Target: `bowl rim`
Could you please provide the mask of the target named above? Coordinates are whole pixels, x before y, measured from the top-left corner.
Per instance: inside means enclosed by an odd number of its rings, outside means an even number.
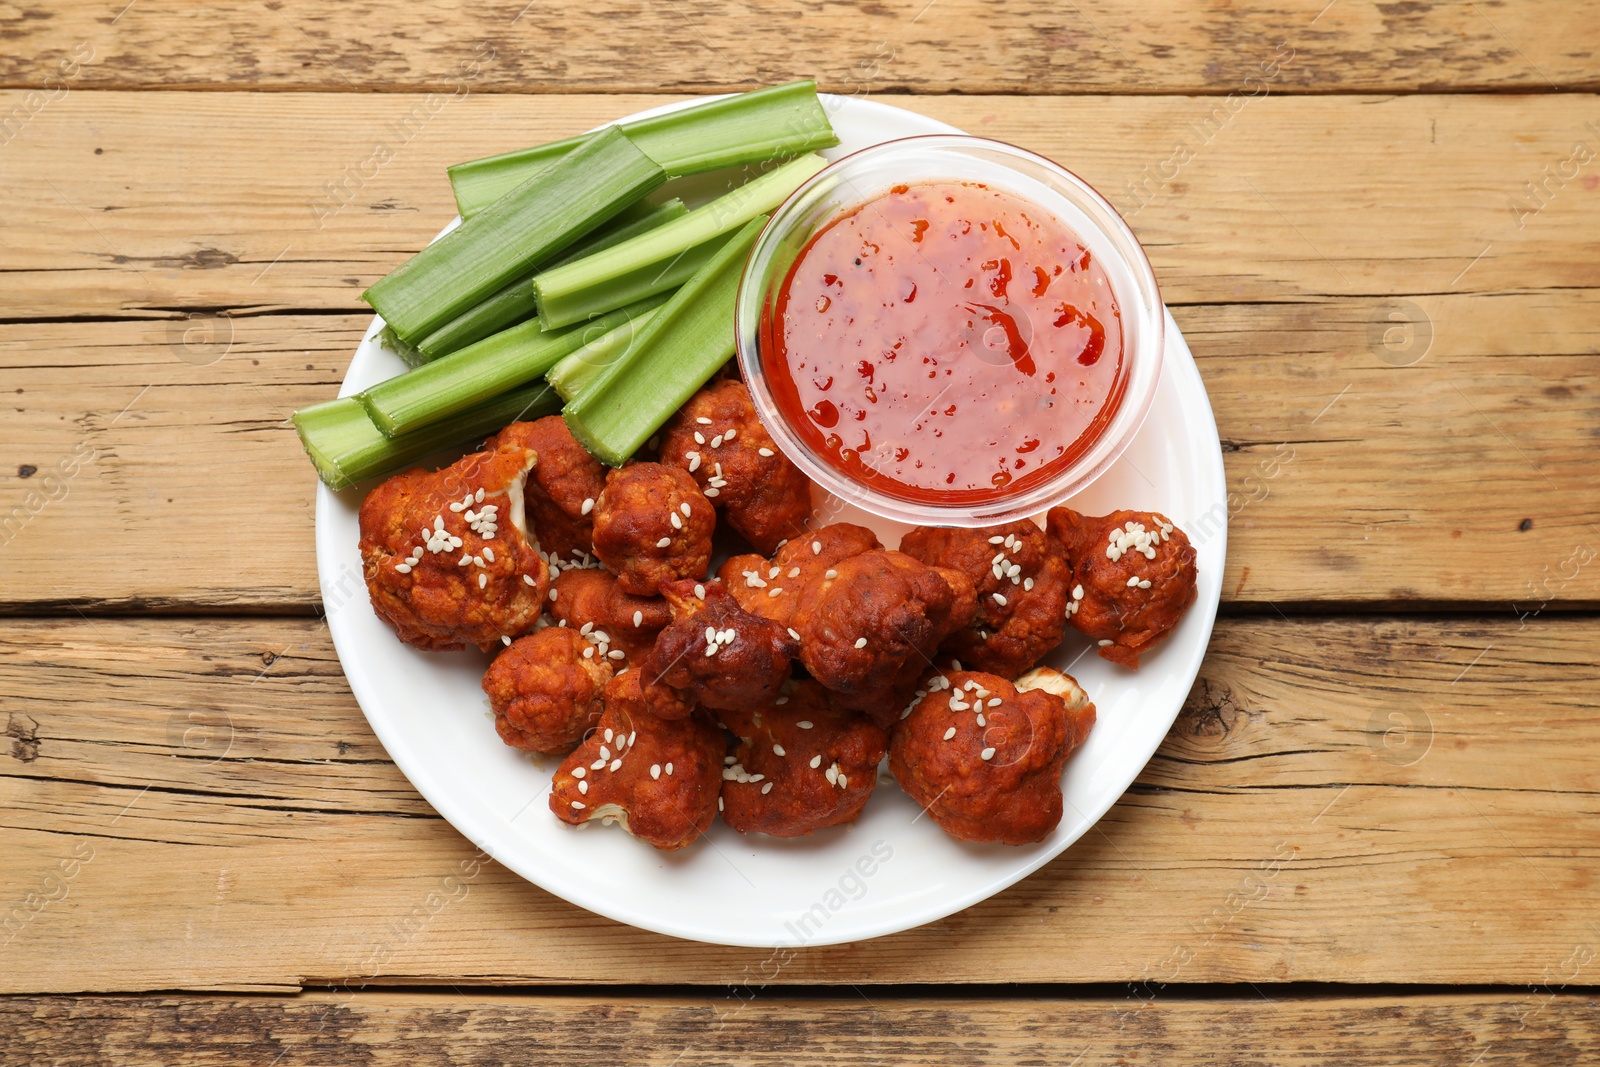
[[[770,215],[755,240],[740,277],[735,303],[735,354],[761,423],[782,452],[821,488],[880,517],[899,522],[976,528],[1041,514],[1087,488],[1115,463],[1140,430],[1153,404],[1165,351],[1165,307],[1149,256],[1124,217],[1100,192],[1074,171],[1041,154],[1007,141],[969,134],[940,132],[908,135],[861,148],[835,159],[792,192]],[[1109,246],[1132,282],[1133,294],[1114,286],[1119,309],[1134,308],[1138,321],[1135,345],[1124,349],[1124,361],[1135,361],[1142,389],[1134,393],[1135,368],[1124,369],[1124,394],[1116,415],[1092,442],[1082,457],[1055,477],[1011,498],[979,503],[938,505],[887,494],[823,462],[803,443],[777,409],[761,372],[759,346],[761,320],[772,285],[761,285],[772,244],[788,234],[799,206],[818,185],[835,179],[854,162],[916,147],[985,148],[1020,157],[1039,167],[1073,191],[1055,190],[1087,217],[1097,233],[1081,236],[1099,245],[1099,256]],[[1014,170],[1002,162],[983,160],[985,165]],[[1029,196],[1007,188],[1009,194],[1031,203]],[[921,175],[906,184],[939,180]],[[859,197],[858,207],[882,194]],[[1038,181],[1037,177],[1017,170],[1018,176]],[[1077,227],[1060,222],[1075,234]]]

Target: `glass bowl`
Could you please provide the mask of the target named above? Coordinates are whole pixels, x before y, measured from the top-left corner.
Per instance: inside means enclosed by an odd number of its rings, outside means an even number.
[[[737,299],[736,351],[758,415],[778,446],[819,486],[875,515],[910,524],[979,527],[1034,516],[1081,491],[1108,469],[1123,452],[1146,418],[1160,374],[1164,342],[1164,309],[1150,264],[1133,233],[1111,205],[1083,180],[1047,158],[1003,142],[965,135],[937,134],[891,140],[841,158],[807,181],[775,212],[758,237],[742,276]],[[1077,234],[1105,272],[1120,310],[1124,359],[1111,391],[1121,397],[1115,413],[1072,463],[1049,479],[982,503],[937,504],[907,497],[886,479],[852,476],[829,463],[796,432],[775,400],[764,368],[761,338],[773,328],[777,296],[801,250],[829,223],[896,187],[943,181],[974,182],[1009,194],[1044,209]]]

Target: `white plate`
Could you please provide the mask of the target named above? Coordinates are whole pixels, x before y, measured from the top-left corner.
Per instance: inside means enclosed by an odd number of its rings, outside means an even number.
[[[1049,839],[1028,847],[972,846],[947,837],[892,781],[881,783],[857,824],[790,841],[738,834],[718,821],[705,840],[675,854],[662,854],[613,828],[573,830],[549,813],[546,796],[557,760],[535,760],[502,744],[493,728],[479,681],[489,658],[476,652],[426,653],[404,646],[370,608],[361,577],[357,516],[363,488],[336,493],[319,486],[316,517],[318,568],[332,637],[351,686],[371,726],[402,772],[445,819],[502,865],[574,904],[622,922],[682,938],[731,945],[770,947],[841,943],[893,933],[947,916],[1001,891],[1064,852],[1115,802],[1144,766],[1168,731],[1197,675],[1219,601],[1226,535],[1226,493],[1219,441],[1209,402],[1191,354],[1169,313],[1164,367],[1152,411],[1124,457],[1072,504],[1085,513],[1102,514],[1120,507],[1163,511],[1189,533],[1199,553],[1199,601],[1136,673],[1105,663],[1074,631],[1046,662],[1075,675],[1098,706],[1098,720],[1085,746],[1071,757],[1064,774],[1065,817]],[[831,159],[891,138],[959,130],[903,110],[854,98],[824,97],[842,144],[826,153]],[[345,396],[405,369],[399,358],[376,344],[377,320],[355,354],[340,394]],[[887,545],[898,544],[899,529],[845,506],[836,517],[876,528]]]

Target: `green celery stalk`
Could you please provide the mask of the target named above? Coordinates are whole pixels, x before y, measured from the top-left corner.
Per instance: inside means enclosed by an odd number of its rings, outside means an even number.
[[[827,165],[822,157],[812,154],[797,158],[674,221],[601,252],[537,274],[534,281],[541,322],[549,329],[580,321],[669,286],[675,262],[720,235],[732,233],[754,217],[775,210],[794,190]],[[706,263],[714,249],[704,249]]]
[[[543,374],[565,356],[624,323],[642,311],[653,309],[666,302],[666,295],[658,295],[588,322],[556,331],[545,331],[535,319],[492,335],[468,347],[381,382],[358,394],[371,420],[386,436],[402,435],[476,405]]]
[[[423,250],[369,288],[363,295],[400,337],[413,343],[460,315],[648,194],[666,180],[666,173],[614,126],[601,132]]]
[[[386,437],[371,421],[358,396],[349,396],[318,404],[295,412],[292,418],[299,437],[321,480],[332,489],[341,490],[357,482],[402,468],[446,447],[472,442],[521,419],[531,420],[555,413],[560,408],[560,397],[542,382],[500,396],[450,419],[398,437]]]
[[[635,316],[630,320],[569,354],[546,373],[545,379],[564,400],[572,400],[625,352],[636,334],[659,313],[659,309],[650,309]]]
[[[415,359],[403,354],[413,366],[454,352],[531,316],[536,309],[533,273],[529,273],[427,335],[413,346]],[[611,247],[687,214],[688,210],[680,199],[674,198],[660,205],[643,202],[624,211],[606,226],[578,242],[544,267],[553,267]]]
[[[723,98],[667,114],[620,124],[622,129],[674,178],[721,168],[759,163],[829,147],[839,144],[811,80],[796,82]],[[584,143],[592,133],[517,151],[450,166],[449,175],[461,215],[467,218],[484,209],[522,182]]]
[[[766,220],[763,215],[748,222],[695,277],[686,282],[635,337],[622,357],[614,361],[562,411],[572,433],[590,452],[609,465],[620,466],[729,359],[735,346],[735,306],[739,281],[749,251]]]

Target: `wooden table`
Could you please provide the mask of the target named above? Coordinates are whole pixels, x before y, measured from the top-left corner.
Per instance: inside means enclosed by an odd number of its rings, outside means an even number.
[[[1565,1064],[1600,1056],[1600,718],[1600,363],[1600,59],[1600,8],[1510,0],[1373,4],[1366,0],[725,2],[453,3],[0,1],[0,529],[0,712],[0,1061],[8,1063],[546,1063],[591,1053],[604,1062],[1118,1063]],[[671,98],[805,77],[834,92],[863,93],[1065,160],[1119,204],[1139,234],[1211,392],[1233,489],[1224,606],[1200,680],[1160,753],[1095,830],[1035,877],[949,920],[872,942],[806,950],[779,967],[765,953],[673,941],[583,913],[484,860],[417,795],[376,742],[347,688],[319,613],[360,590],[318,588],[312,545],[313,479],[284,417],[334,393],[370,314],[357,297],[453,214],[444,164],[559,136]]]

